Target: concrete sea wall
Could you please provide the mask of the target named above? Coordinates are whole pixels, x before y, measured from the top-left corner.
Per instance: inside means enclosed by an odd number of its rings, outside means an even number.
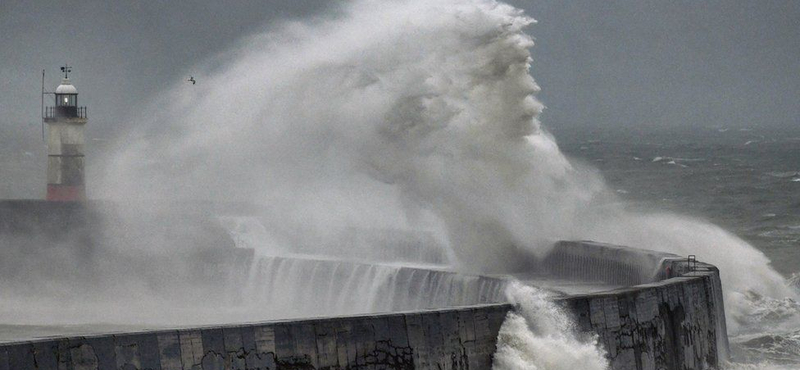
[[[408,312],[183,329],[38,340],[0,345],[0,370],[35,369],[68,370],[117,369],[490,369],[499,329],[512,305],[499,303]],[[717,367],[729,353],[719,272],[714,266],[662,253],[589,242],[559,242],[548,256],[528,267],[546,275],[578,281],[600,281],[629,287],[612,291],[558,298],[574,317],[580,330],[596,334],[614,370],[705,369]],[[194,258],[186,272],[169,272],[189,279],[205,298],[208,291],[221,292],[230,276],[219,277],[216,271],[245,270],[229,266],[248,266],[253,253],[241,253],[224,230],[203,215],[208,212],[169,211],[142,218],[108,204],[96,203],[86,207],[68,203],[59,204],[31,201],[0,201],[0,240],[5,258],[0,261],[0,288],[14,287],[15,280],[28,290],[33,285],[31,271],[62,271],[45,262],[54,248],[75,251],[77,261],[119,260],[144,272],[154,282],[169,281],[157,273],[175,259]],[[447,272],[403,268],[392,281],[408,283],[397,289],[421,294],[442,291],[482,302],[495,300],[479,287],[504,286],[487,278],[471,278],[461,289],[451,283]],[[156,259],[136,262],[122,250],[108,251],[103,245],[144,246],[161,242],[176,248]],[[310,281],[339,273],[343,268],[305,261]],[[93,280],[79,276],[66,282],[92,287]],[[164,229],[159,220],[173,220],[157,239],[148,231]],[[40,262],[38,270],[16,262],[32,260]],[[118,234],[116,230],[139,230],[139,234]],[[475,298],[457,289],[475,290]],[[90,277],[91,262],[84,269]]]
[[[666,253],[586,241],[560,241],[539,266],[552,275],[580,281],[602,281],[630,287],[606,292],[571,296],[564,299],[566,305],[576,316],[581,330],[598,333],[600,341],[606,349],[613,369],[703,369],[716,366],[720,361],[728,358],[729,349],[721,282],[718,269],[713,265]]]
[[[336,260],[278,257],[260,257],[258,263],[251,268],[247,282],[238,290],[240,294],[238,308],[251,307],[251,312],[264,320],[290,318],[302,318],[388,312],[404,312],[416,310],[488,304],[505,302],[504,288],[507,280],[475,275],[470,275],[435,269],[437,266],[415,267],[372,264]]]
[[[464,308],[394,314],[321,319],[239,326],[233,326],[66,339],[0,346],[0,370],[25,369],[273,369],[489,369],[497,333],[511,305],[499,304]]]
[[[47,340],[0,346],[0,369],[356,369],[490,369],[498,332],[506,315],[513,307],[507,303],[404,313],[329,318],[217,327]],[[560,299],[564,306],[574,317],[580,330],[595,333],[607,353],[613,369],[714,369],[726,355],[727,343],[718,271],[712,266],[700,263],[692,265],[684,259],[663,259],[666,280],[602,293],[565,297]]]
[[[678,257],[660,252],[629,248],[613,245],[588,241],[558,241],[553,248],[538,264],[537,268],[551,276],[578,281],[585,281],[602,282],[622,286],[632,286],[661,280],[665,278],[663,260]]]
[[[728,349],[727,335],[724,329],[724,315],[718,314],[723,302],[715,298],[717,274],[696,274],[674,278],[661,282],[602,293],[582,296],[573,296],[565,299],[565,304],[577,319],[579,330],[596,333],[600,342],[606,350],[613,369],[653,370],[658,369],[703,369],[716,368],[727,356]]]

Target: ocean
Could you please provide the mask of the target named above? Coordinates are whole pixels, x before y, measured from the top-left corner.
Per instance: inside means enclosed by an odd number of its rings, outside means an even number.
[[[582,162],[599,170],[610,187],[632,208],[644,210],[667,210],[708,220],[743,238],[769,258],[772,266],[786,278],[788,283],[799,289],[798,278],[800,271],[800,130],[762,130],[747,128],[695,127],[682,130],[632,130],[626,133],[594,130],[555,131],[561,149],[576,162]],[[756,307],[754,316],[741,320],[746,322],[738,332],[729,330],[733,364],[729,368],[780,369],[800,369],[800,332],[797,320],[800,315],[800,305],[792,299],[774,300],[751,295],[752,304]]]
[[[553,128],[558,147],[549,135],[536,135],[544,105],[535,98],[540,89],[529,72],[536,71],[534,39],[526,33],[533,20],[511,6],[483,0],[409,0],[383,7],[368,1],[351,1],[331,20],[265,29],[241,40],[238,46],[197,64],[192,74],[203,82],[193,89],[182,77],[141,105],[139,115],[121,123],[132,131],[120,134],[120,145],[101,156],[87,150],[88,197],[135,203],[148,199],[179,201],[205,199],[269,205],[275,217],[270,226],[293,237],[278,241],[289,250],[307,240],[298,224],[314,231],[307,235],[323,237],[340,227],[417,229],[445,236],[463,271],[499,271],[514,264],[514,247],[540,254],[555,240],[583,238],[696,256],[722,269],[734,363],[726,368],[800,368],[800,309],[788,284],[797,281],[800,197],[800,133],[791,130],[766,132],[755,128],[694,126],[678,130],[565,129],[545,113],[540,121]],[[89,302],[95,310],[72,309],[104,325],[97,312],[140,324],[129,316],[169,319],[159,302],[160,297],[179,319],[222,318],[217,309],[185,315],[164,290],[153,289],[144,270],[107,268],[93,277],[109,286],[87,299],[66,289],[49,306],[11,296],[0,299],[0,323],[17,325],[22,315],[36,325],[50,325],[35,308],[53,309],[62,324],[80,323],[63,315],[62,305]],[[555,344],[528,329],[544,315],[524,313],[554,307],[525,288],[518,293],[524,314],[509,320],[511,333],[534,340],[542,350],[535,357],[570,355],[583,348],[594,368],[604,368],[604,359],[577,337]],[[19,148],[0,178],[0,194],[40,198],[44,182],[44,149],[33,145]],[[17,277],[9,280],[25,295],[39,293],[49,299],[50,282],[80,291],[88,287],[53,278],[43,285]],[[47,255],[68,268],[32,267],[4,255],[3,262],[33,273],[84,272],[59,254]],[[123,305],[109,291],[154,304],[143,308]],[[152,256],[159,248],[119,248],[125,256]],[[324,282],[353,282],[381,301],[366,277]],[[496,369],[532,368],[529,363],[511,361]],[[706,222],[703,218],[743,238],[764,254]],[[17,254],[20,261],[42,263],[27,251]],[[568,325],[551,325],[548,332],[567,331]],[[296,304],[279,307],[285,313],[297,313]],[[562,324],[563,316],[550,312],[549,321]],[[693,217],[656,214],[659,209]],[[548,363],[572,369],[565,361],[556,360]],[[155,208],[171,208],[169,202],[160,201]],[[780,275],[766,267],[766,257]]]

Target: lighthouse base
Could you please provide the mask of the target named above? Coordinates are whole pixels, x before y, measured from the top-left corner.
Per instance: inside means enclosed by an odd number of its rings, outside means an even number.
[[[46,200],[51,201],[84,201],[86,198],[85,191],[85,187],[81,185],[79,186],[71,186],[48,184],[47,191]]]

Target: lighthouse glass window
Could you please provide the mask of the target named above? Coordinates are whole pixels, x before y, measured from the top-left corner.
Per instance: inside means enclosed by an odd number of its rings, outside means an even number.
[[[61,94],[57,96],[57,106],[76,106],[77,95],[73,94]]]

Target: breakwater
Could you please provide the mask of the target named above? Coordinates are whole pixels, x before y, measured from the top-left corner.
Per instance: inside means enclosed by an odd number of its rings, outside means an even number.
[[[498,303],[372,315],[362,315],[156,331],[33,341],[0,345],[0,370],[11,369],[490,369],[499,329],[508,311],[515,309],[509,304]],[[727,340],[718,270],[710,265],[664,254],[656,258],[646,257],[652,262],[650,280],[638,285],[605,292],[564,296],[557,299],[575,319],[581,331],[595,334],[606,351],[613,369],[705,369],[715,367],[727,356]],[[568,264],[570,258],[590,258],[602,266],[602,255],[636,255],[639,250],[614,246],[572,242],[558,244],[553,252],[562,264]],[[624,276],[632,276],[630,271],[622,271]],[[654,252],[641,252],[653,256]]]

